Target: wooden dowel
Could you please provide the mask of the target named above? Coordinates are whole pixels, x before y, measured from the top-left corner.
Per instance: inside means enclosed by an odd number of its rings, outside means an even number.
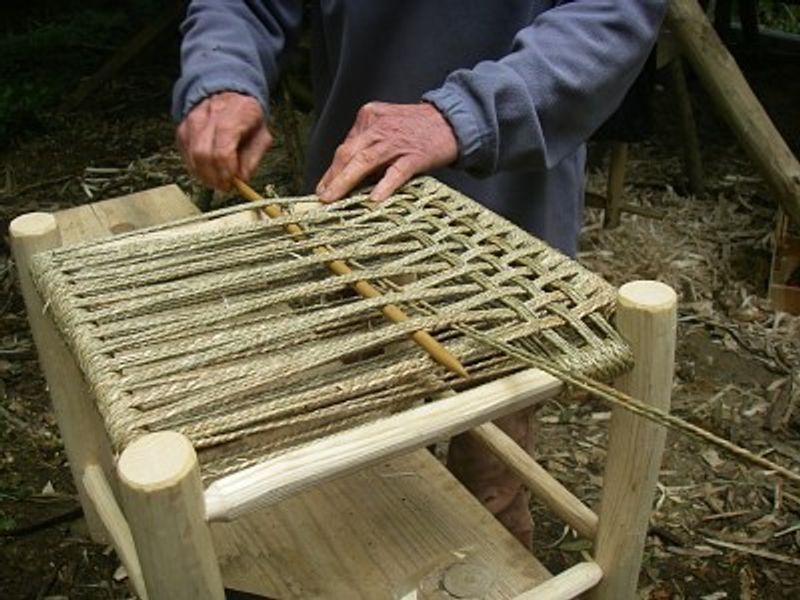
[[[666,21],[682,52],[692,66],[723,117],[735,133],[765,180],[772,188],[779,201],[795,223],[800,223],[800,164],[772,122],[732,57],[707,19],[697,0],[669,0]]]
[[[465,378],[469,376],[467,371],[457,358],[425,331],[419,329],[410,336],[420,346],[436,361],[460,377]],[[352,286],[359,295],[365,298],[375,298],[381,296],[380,291],[367,281],[359,280]],[[250,201],[259,202],[264,199],[247,184],[234,176],[233,181],[234,185],[244,198]],[[402,322],[410,319],[402,309],[392,304],[387,304],[382,309],[383,314],[392,322]],[[345,261],[336,259],[325,264],[336,275],[351,275],[353,271]],[[277,218],[285,215],[278,204],[271,204],[264,207],[264,211],[270,218]],[[292,223],[286,225],[287,232],[294,236],[301,236],[305,233],[299,225]],[[314,254],[323,255],[329,253],[328,249],[322,245],[313,249]]]
[[[257,507],[274,503],[326,479],[345,474],[387,458],[451,436],[503,415],[516,411],[556,395],[564,386],[558,379],[539,370],[531,369],[482,385],[451,397],[415,408],[354,429],[328,436],[283,453],[279,456],[213,482],[205,491],[206,517],[209,521],[231,520]]]
[[[576,597],[595,586],[602,580],[603,572],[600,566],[593,562],[586,561],[573,566],[543,583],[528,591],[516,596],[515,600],[568,600]]]
[[[33,254],[60,247],[61,238],[55,216],[47,213],[30,213],[13,219],[9,227],[12,249],[20,285],[32,334],[37,350],[40,365],[45,376],[69,464],[90,534],[93,540],[100,543],[108,542],[108,538],[102,522],[84,488],[82,480],[84,469],[89,465],[99,465],[107,474],[114,471],[111,449],[102,420],[92,400],[91,393],[75,360],[65,344],[50,316],[45,312],[43,303],[28,271]]]
[[[196,454],[189,440],[181,434],[165,431],[146,435],[136,440],[122,452],[118,462],[118,471],[123,505],[137,550],[149,596],[154,599],[187,600],[223,600],[225,596],[218,562],[214,553],[210,531],[204,519],[203,491]]]
[[[485,423],[471,430],[470,434],[488,449],[512,471],[531,491],[542,503],[585,538],[593,541],[596,537],[598,516],[551,475],[545,469],[498,427],[491,423]]]
[[[147,600],[148,597],[138,557],[130,529],[109,485],[102,469],[96,465],[90,465],[85,468],[82,479],[83,485],[98,515],[102,521],[120,560],[125,567],[134,591],[141,600]]]
[[[614,405],[609,430],[609,439],[595,548],[595,559],[604,573],[603,580],[589,596],[595,600],[631,600],[635,598],[645,540],[666,437],[665,428]],[[617,329],[631,345],[636,366],[616,383],[620,390],[664,412],[669,412],[675,354],[677,298],[675,292],[667,285],[653,281],[638,281],[623,285],[619,290],[616,321]]]

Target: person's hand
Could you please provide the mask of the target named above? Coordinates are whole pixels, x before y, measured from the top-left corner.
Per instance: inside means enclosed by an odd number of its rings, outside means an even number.
[[[450,164],[456,160],[458,151],[456,138],[448,122],[432,104],[424,103],[410,105],[373,102],[363,106],[359,111],[355,123],[344,142],[338,147],[331,165],[321,179],[317,187],[317,193],[323,202],[330,202],[341,198],[358,185],[365,177],[379,171],[383,171],[383,175],[370,194],[371,199],[378,201],[384,200],[415,175]]]
[[[272,137],[265,125],[263,112],[258,101],[250,96],[232,92],[222,92],[208,97],[193,108],[179,125],[176,134],[177,144],[187,169],[205,184],[220,190],[229,190],[233,175],[247,181],[255,170],[260,160],[272,143]]]

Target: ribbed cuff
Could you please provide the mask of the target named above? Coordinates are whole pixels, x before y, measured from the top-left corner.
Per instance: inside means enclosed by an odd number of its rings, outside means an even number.
[[[468,99],[464,97],[462,90],[457,86],[448,82],[438,89],[427,92],[422,96],[422,100],[433,104],[442,114],[449,123],[455,133],[459,150],[459,155],[454,167],[474,172],[487,172],[488,139],[485,129],[481,127],[475,110],[470,108]]]
[[[259,102],[266,120],[269,114],[269,103],[266,90],[259,84],[242,79],[232,78],[229,70],[222,72],[206,72],[187,81],[182,77],[176,82],[173,92],[171,115],[176,122],[182,121],[192,108],[210,96],[222,92],[235,92],[251,96]]]

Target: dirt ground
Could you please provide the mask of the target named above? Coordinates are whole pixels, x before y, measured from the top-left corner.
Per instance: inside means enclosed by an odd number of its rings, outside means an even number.
[[[665,92],[658,92],[655,136],[632,148],[626,200],[658,210],[659,219],[625,215],[620,229],[605,230],[599,212],[587,210],[580,259],[617,284],[636,278],[658,278],[680,291],[679,343],[673,405],[674,413],[790,468],[800,468],[800,318],[774,312],[766,300],[776,204],[725,128],[714,119],[703,94],[695,94],[707,180],[706,192],[694,198],[686,195],[674,116]],[[673,432],[669,437],[640,584],[642,599],[799,598],[800,590],[800,491],[711,447]],[[87,538],[27,325],[6,240],[0,257],[0,594],[3,599],[93,599],[130,597],[112,550],[93,545]],[[43,115],[41,132],[22,138],[0,156],[0,216],[2,232],[14,216],[32,210],[54,210],[171,182],[196,193],[172,147],[173,126],[166,115],[170,70],[151,67],[129,72],[76,113]],[[598,501],[609,407],[595,400],[579,403],[551,402],[539,412],[539,460],[590,505]],[[789,140],[800,141],[800,86],[796,60],[750,71],[762,96]],[[537,553],[552,570],[577,561],[590,547],[534,504]],[[291,183],[290,160],[278,152],[260,174],[260,183],[277,182],[284,192]],[[605,174],[597,169],[590,174],[589,186],[602,192]]]

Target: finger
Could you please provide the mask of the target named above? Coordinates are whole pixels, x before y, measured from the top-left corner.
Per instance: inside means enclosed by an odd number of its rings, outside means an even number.
[[[188,172],[194,173],[194,164],[188,149],[188,137],[187,130],[188,128],[184,120],[179,126],[176,131],[175,142],[180,154],[183,163]]]
[[[262,126],[248,139],[241,145],[239,159],[239,170],[238,174],[241,179],[248,181],[256,169],[261,159],[265,153],[271,146],[273,142],[272,136],[266,127]]]
[[[393,159],[389,145],[379,142],[361,150],[337,173],[333,175],[328,184],[320,195],[320,199],[324,202],[330,202],[340,199],[353,189],[367,176],[382,167]]]
[[[230,187],[231,179],[233,175],[239,172],[239,145],[243,132],[241,129],[233,129],[229,127],[216,127],[215,132],[212,153],[212,167],[215,172],[215,178],[219,183],[218,188],[227,191]]]
[[[370,199],[377,202],[383,201],[390,197],[396,190],[412,178],[416,174],[420,171],[413,160],[407,157],[402,157],[397,160],[388,166],[381,180],[375,186],[370,194]]]
[[[194,167],[193,172],[202,182],[212,187],[216,188],[220,187],[218,182],[217,175],[214,165],[213,151],[214,147],[215,128],[212,123],[206,123],[204,127],[195,130],[189,145],[189,152],[191,156],[191,160]]]
[[[255,160],[256,164],[265,149],[264,144],[266,140],[271,138],[264,124],[261,108],[257,101],[247,96],[222,94],[212,97],[212,110],[215,114],[216,128],[214,144],[214,157],[219,179],[227,185],[233,175],[240,174],[243,170],[241,163],[244,148],[255,142],[254,149],[260,151]]]
[[[379,138],[373,125],[380,115],[382,103],[371,102],[364,105],[358,110],[354,123],[343,141],[336,150],[331,164],[322,177],[316,188],[317,194],[323,194],[325,189],[329,184],[350,161],[354,154],[376,142]]]
[[[194,158],[195,145],[198,137],[204,128],[208,126],[209,108],[209,104],[204,102],[192,109],[179,125],[176,131],[176,141],[185,165],[189,172],[196,175],[197,167]]]
[[[372,130],[365,130],[361,128],[356,124],[351,130],[346,140],[337,149],[331,164],[320,180],[316,191],[320,196],[324,195],[326,190],[334,179],[336,179],[342,171],[354,158],[359,152],[363,152],[377,141],[375,132]],[[354,133],[358,129],[358,133]]]

